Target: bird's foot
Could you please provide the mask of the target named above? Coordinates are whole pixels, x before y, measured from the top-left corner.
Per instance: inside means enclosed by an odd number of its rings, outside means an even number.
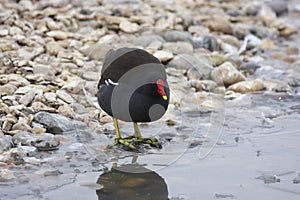
[[[113,145],[121,145],[127,149],[130,150],[137,151],[141,150],[142,146],[146,144],[159,149],[163,147],[162,146],[160,142],[159,142],[157,138],[140,138],[132,136],[128,136],[130,137],[122,138],[116,138]]]

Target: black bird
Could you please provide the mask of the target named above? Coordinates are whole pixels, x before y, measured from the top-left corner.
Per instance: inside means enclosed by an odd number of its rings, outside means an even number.
[[[136,48],[121,48],[116,50],[110,50],[105,56],[104,63],[101,72],[101,77],[98,86],[98,102],[101,108],[112,117],[116,131],[116,135],[115,144],[122,144],[131,149],[136,149],[136,145],[146,143],[156,147],[160,147],[159,141],[155,138],[143,138],[137,124],[139,122],[149,122],[157,120],[163,116],[167,109],[169,102],[170,95],[166,75],[165,69],[161,62],[155,57],[144,50]],[[117,119],[134,123],[134,135],[126,138],[122,138],[119,129]]]

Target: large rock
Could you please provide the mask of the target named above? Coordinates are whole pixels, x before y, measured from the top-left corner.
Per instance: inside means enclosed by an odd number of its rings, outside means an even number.
[[[75,131],[76,129],[76,127],[74,121],[72,121],[72,119],[66,117],[58,114],[50,113],[41,111],[36,114],[35,115],[34,119],[37,123],[41,124],[46,128],[48,132],[55,134],[60,134],[66,132]]]
[[[229,62],[225,62],[218,67],[213,69],[211,73],[211,78],[219,85],[223,85],[227,87],[228,86],[241,81],[245,81],[246,79],[244,75],[240,72]]]

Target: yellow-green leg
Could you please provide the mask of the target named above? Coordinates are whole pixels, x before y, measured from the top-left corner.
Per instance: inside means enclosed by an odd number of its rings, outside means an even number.
[[[115,127],[116,133],[116,138],[121,138],[121,134],[120,133],[117,119],[113,117],[114,129]]]
[[[148,144],[154,147],[161,148],[161,145],[156,138],[143,138],[141,134],[140,130],[136,122],[133,122],[134,128],[134,133],[135,143],[138,144]]]
[[[134,124],[134,136],[137,138],[142,138],[142,136],[138,126],[136,122],[132,123]]]
[[[115,127],[116,132],[116,136],[115,140],[114,145],[121,144],[133,150],[136,149],[135,146],[130,143],[130,141],[126,141],[128,140],[122,138],[120,132],[117,119],[113,117],[114,129]]]

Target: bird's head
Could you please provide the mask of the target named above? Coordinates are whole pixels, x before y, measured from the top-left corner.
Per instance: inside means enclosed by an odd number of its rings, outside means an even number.
[[[156,81],[157,89],[158,87],[157,91],[160,96],[165,100],[169,99],[168,98],[165,92],[164,85],[165,87],[164,82],[162,79],[159,79]]]

